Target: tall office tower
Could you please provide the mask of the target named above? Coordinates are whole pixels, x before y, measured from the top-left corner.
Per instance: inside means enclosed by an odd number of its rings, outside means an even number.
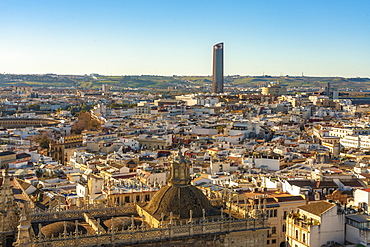
[[[329,81],[326,88],[326,96],[330,97],[329,98],[330,100],[331,96],[331,92],[330,83]]]
[[[213,65],[212,86],[212,93],[223,93],[224,89],[224,85],[223,64],[223,54],[224,44],[222,43],[218,43],[213,46]]]
[[[106,84],[102,84],[102,92],[109,92],[109,86]]]

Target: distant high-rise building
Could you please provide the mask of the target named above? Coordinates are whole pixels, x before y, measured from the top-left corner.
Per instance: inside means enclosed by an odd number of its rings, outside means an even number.
[[[224,68],[223,61],[223,54],[224,44],[222,43],[218,43],[213,46],[213,65],[212,86],[212,93],[223,93],[224,91],[224,79],[223,66]]]
[[[109,86],[107,84],[103,84],[102,87],[102,92],[105,92],[103,93],[108,92],[109,92]]]

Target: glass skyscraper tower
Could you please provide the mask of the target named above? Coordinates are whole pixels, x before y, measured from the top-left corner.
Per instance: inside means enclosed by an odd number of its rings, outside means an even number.
[[[213,46],[213,65],[212,86],[212,93],[223,93],[224,91],[224,86],[223,63],[223,54],[224,44],[222,43],[218,43]]]

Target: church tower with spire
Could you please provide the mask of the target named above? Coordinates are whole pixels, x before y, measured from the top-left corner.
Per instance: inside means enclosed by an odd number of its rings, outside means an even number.
[[[0,237],[1,235],[0,241],[1,241],[0,245],[4,246],[8,246],[14,242],[18,224],[19,222],[19,209],[17,204],[14,199],[14,195],[12,189],[10,178],[6,170],[3,173],[3,182],[2,186],[0,190]]]

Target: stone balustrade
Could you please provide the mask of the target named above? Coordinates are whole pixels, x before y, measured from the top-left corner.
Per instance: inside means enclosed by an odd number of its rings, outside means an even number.
[[[125,245],[161,241],[165,241],[166,239],[197,236],[215,234],[225,234],[231,231],[252,231],[258,229],[267,229],[267,221],[264,219],[257,219],[249,218],[236,220],[234,219],[221,219],[208,220],[197,223],[191,222],[185,224],[175,225],[171,223],[160,228],[147,229],[145,226],[131,227],[127,230],[117,231],[113,230],[100,234],[69,234],[51,238],[35,238],[32,242],[34,247],[53,246],[59,247],[62,246],[82,246],[111,245]]]
[[[95,206],[97,207],[92,206],[82,207],[81,209],[73,210],[60,211],[50,210],[45,212],[37,213],[31,213],[30,218],[32,223],[50,222],[55,221],[72,220],[84,218],[84,213],[88,213],[93,217],[97,218],[102,217],[106,217],[120,215],[137,215],[135,204],[126,204],[125,206],[117,207],[107,207],[103,208],[100,206]]]

